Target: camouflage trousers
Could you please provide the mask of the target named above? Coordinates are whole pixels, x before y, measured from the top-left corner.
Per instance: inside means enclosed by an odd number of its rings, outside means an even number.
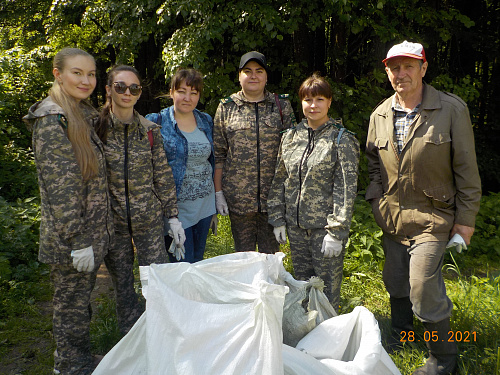
[[[134,261],[135,249],[137,253],[138,262],[140,266],[147,266],[153,263],[167,263],[168,258],[163,239],[163,222],[159,220],[157,225],[143,231],[136,230],[133,234],[133,238],[129,233],[127,227],[119,226],[115,224],[115,236],[107,255],[104,260],[112,279],[115,291],[117,318],[120,332],[125,335],[132,327],[144,311],[144,307],[140,302],[134,286]]]
[[[264,253],[273,254],[279,250],[279,244],[276,240],[273,231],[273,227],[268,222],[268,217],[267,213],[253,213],[241,215],[230,212],[229,213],[231,224],[231,229],[235,245],[235,251],[239,252],[244,251],[255,251],[257,244],[259,252]]]
[[[325,229],[313,229],[307,230],[294,226],[287,225],[287,232],[290,245],[292,262],[296,279],[308,281],[313,275],[319,277],[324,281],[325,285],[324,293],[327,297],[336,311],[338,312],[340,301],[340,291],[343,273],[343,262],[345,251],[345,242],[342,253],[337,257],[325,258],[321,250],[324,237],[327,233]]]
[[[54,286],[53,307],[53,334],[57,349],[54,353],[54,372],[63,375],[77,374],[82,375],[91,374],[93,370],[93,359],[90,349],[90,334],[89,329],[91,317],[91,308],[90,301],[91,293],[95,285],[96,277],[99,264],[95,264],[94,271],[90,273],[77,271],[72,265],[51,265],[51,278]]]

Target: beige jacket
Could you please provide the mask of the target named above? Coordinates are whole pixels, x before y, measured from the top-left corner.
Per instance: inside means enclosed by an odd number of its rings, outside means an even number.
[[[408,244],[410,240],[418,243],[428,241],[447,241],[454,223],[474,227],[481,196],[481,186],[476,159],[473,132],[468,108],[462,100],[454,95],[438,91],[425,83],[421,107],[410,130],[401,154],[398,155],[393,121],[392,98],[387,99],[374,110],[370,118],[366,149],[370,182],[366,192],[366,199],[372,202],[373,213],[377,223],[387,235],[397,242]]]

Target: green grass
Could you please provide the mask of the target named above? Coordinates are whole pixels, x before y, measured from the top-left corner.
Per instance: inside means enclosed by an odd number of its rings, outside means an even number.
[[[459,343],[459,373],[463,375],[499,375],[500,319],[499,315],[500,297],[500,262],[483,257],[471,257],[466,252],[459,255],[453,254],[446,257],[444,272],[448,294],[454,305],[451,323],[453,331],[476,332],[476,341]],[[0,374],[51,374],[53,343],[51,337],[51,317],[39,308],[49,303],[51,296],[50,284],[46,275],[37,283],[20,283],[2,286],[2,293],[8,289],[8,295],[2,294],[0,309]],[[382,281],[380,258],[376,257],[360,259],[359,252],[354,255],[348,252],[344,264],[344,277],[341,294],[340,313],[348,313],[360,304],[367,307],[378,320],[383,340],[387,337],[390,327],[389,298]],[[106,354],[120,338],[116,320],[114,300],[110,296],[102,295],[98,298],[91,329],[92,348],[95,354]],[[234,248],[228,217],[219,216],[218,236],[209,235],[205,257],[209,258],[233,252]],[[413,370],[423,364],[427,355],[425,345],[420,343],[405,347],[402,351],[390,355],[402,374],[411,374]],[[293,274],[288,243],[280,248],[286,255],[285,268]],[[417,333],[423,334],[423,326],[415,319]],[[354,253],[361,247],[352,247]]]

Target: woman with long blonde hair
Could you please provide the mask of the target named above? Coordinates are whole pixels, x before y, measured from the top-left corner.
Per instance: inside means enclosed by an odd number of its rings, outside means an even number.
[[[32,106],[24,120],[32,131],[32,142],[40,189],[41,211],[39,260],[50,265],[54,291],[53,334],[56,345],[54,356],[54,374],[90,374],[95,366],[90,350],[90,296],[95,284],[97,270],[107,252],[113,228],[106,174],[103,146],[91,125],[91,118],[98,114],[86,100],[96,87],[96,68],[94,57],[79,48],[64,48],[55,55],[53,62],[54,81],[48,97]]]

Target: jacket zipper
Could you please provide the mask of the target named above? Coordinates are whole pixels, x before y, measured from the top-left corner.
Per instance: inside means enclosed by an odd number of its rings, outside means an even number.
[[[105,190],[106,194],[106,231],[108,235],[108,245],[110,244],[112,237],[112,235],[109,229],[110,225],[109,220],[108,222],[109,217],[110,199],[108,186],[106,166],[104,165],[104,176],[106,188]],[[104,149],[92,138],[92,142],[97,146],[97,148],[101,154],[101,157],[104,163],[105,164],[106,157]]]
[[[308,142],[306,147],[301,158],[299,166],[299,192],[297,202],[297,208],[296,215],[297,225],[300,229],[299,217],[300,207],[302,188],[302,168],[305,163],[312,152],[315,146],[314,139],[314,130],[308,127]]]
[[[124,169],[125,191],[125,197],[127,216],[128,230],[130,235],[133,236],[130,207],[129,195],[128,166],[129,157],[128,146],[128,128],[129,124],[125,124],[124,133]]]
[[[259,122],[258,103],[257,102],[255,103],[256,121],[255,127],[256,131],[257,155],[257,195],[258,213],[262,212],[261,211],[261,202],[260,198],[261,192],[260,171],[260,143],[259,126]]]

